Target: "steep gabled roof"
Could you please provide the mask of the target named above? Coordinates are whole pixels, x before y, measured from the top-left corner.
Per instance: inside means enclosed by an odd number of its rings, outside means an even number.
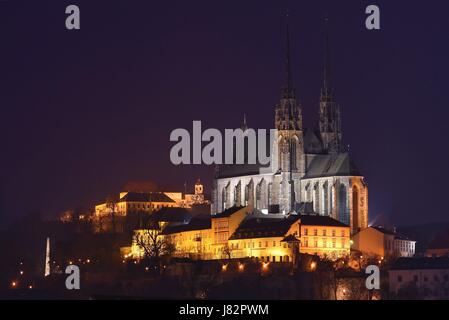
[[[304,152],[307,154],[319,154],[323,152],[322,142],[320,136],[313,130],[305,128],[304,133]]]
[[[310,178],[322,177],[331,176],[362,176],[360,172],[350,158],[349,153],[341,153],[334,156],[327,154],[322,154],[314,155],[308,158],[309,162],[306,169],[306,174],[304,177],[305,179]]]

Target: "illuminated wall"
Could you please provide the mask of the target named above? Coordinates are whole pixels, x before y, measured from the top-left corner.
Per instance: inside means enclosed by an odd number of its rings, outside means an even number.
[[[207,229],[183,231],[160,236],[165,237],[175,245],[176,251],[175,256],[202,259],[225,259],[229,257],[236,258],[254,257],[262,261],[279,262],[290,262],[293,258],[293,244],[281,241],[288,235],[292,235],[300,240],[300,253],[305,253],[333,259],[349,255],[350,251],[350,227],[302,225],[300,219],[292,223],[286,234],[282,236],[267,236],[228,240],[246,216],[250,210],[248,206],[227,217],[220,216],[211,218],[211,228]],[[142,253],[137,244],[133,243],[133,256],[139,258]],[[143,234],[142,230],[136,230],[134,234]]]

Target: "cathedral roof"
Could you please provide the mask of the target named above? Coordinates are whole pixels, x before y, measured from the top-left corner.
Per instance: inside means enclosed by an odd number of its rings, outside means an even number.
[[[313,130],[309,129],[305,129],[304,132],[304,149],[306,154],[319,154],[323,152],[322,142],[319,135]]]
[[[352,162],[348,153],[341,153],[336,155],[326,154],[312,155],[308,155],[307,160],[307,165],[305,179],[310,178],[333,176],[361,176],[360,172],[353,162]]]

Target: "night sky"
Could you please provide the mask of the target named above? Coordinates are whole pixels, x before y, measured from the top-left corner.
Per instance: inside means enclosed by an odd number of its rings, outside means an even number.
[[[203,126],[222,129],[239,127],[245,112],[249,125],[258,128],[271,128],[274,121],[274,106],[279,101],[283,75],[285,9],[290,9],[293,75],[296,91],[303,105],[304,125],[311,128],[317,118],[323,59],[323,18],[327,12],[330,17],[333,78],[336,99],[342,109],[344,144],[350,144],[350,153],[369,184],[369,207],[370,221],[382,213],[398,225],[449,220],[447,186],[449,175],[449,96],[448,92],[449,56],[448,26],[449,2],[445,0],[421,1],[192,1],[25,1],[1,0],[0,5],[0,96],[2,144],[0,162],[0,221],[3,226],[29,213],[41,212],[50,218],[65,210],[99,203],[109,194],[118,192],[126,182],[148,180],[177,186],[181,190],[186,179],[191,189],[197,177],[201,177],[210,193],[213,168],[204,166],[172,166],[169,157],[169,133],[177,127],[191,130],[192,120],[202,120]],[[81,31],[65,30],[65,6],[76,3],[81,8]],[[365,27],[365,6],[376,3],[381,9],[381,31],[368,31]]]

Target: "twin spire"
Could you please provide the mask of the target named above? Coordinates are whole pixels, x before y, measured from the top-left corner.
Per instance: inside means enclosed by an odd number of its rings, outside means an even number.
[[[294,99],[296,98],[293,84],[291,66],[290,41],[290,34],[288,18],[288,14],[287,12],[286,35],[286,40],[285,73],[285,82],[282,91],[282,99]],[[325,44],[324,65],[323,84],[322,93],[327,96],[331,95],[332,91],[331,84],[331,75],[330,54],[329,33],[329,29],[328,24],[329,20],[327,15],[324,20],[325,24]]]

